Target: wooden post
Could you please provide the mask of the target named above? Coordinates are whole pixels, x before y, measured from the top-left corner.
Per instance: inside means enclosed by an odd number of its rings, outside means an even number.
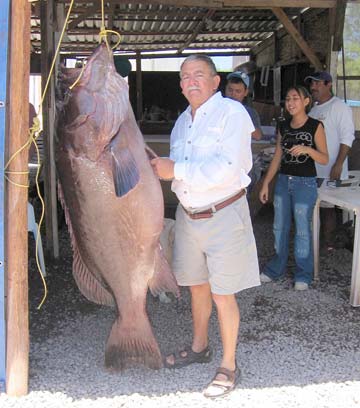
[[[6,255],[7,287],[7,349],[6,372],[6,392],[10,395],[19,397],[28,393],[29,345],[28,299],[28,249],[27,206],[28,190],[7,182],[6,187]],[[30,33],[30,3],[26,0],[22,0],[18,2],[11,1],[11,25],[9,55],[10,61],[8,125],[8,158],[20,149],[28,138],[29,112]],[[24,149],[11,163],[7,171],[28,171],[28,149]],[[27,185],[28,181],[28,174],[18,175],[9,173],[8,177],[16,183]]]
[[[2,1],[2,6],[0,9],[0,180],[4,180],[5,146],[5,127],[7,92],[7,79],[8,66],[9,30],[10,24],[9,20],[10,0]],[[5,260],[4,246],[5,242],[4,237],[4,220],[5,216],[4,209],[4,184],[2,181],[0,184],[0,393],[4,390],[6,374],[5,364],[6,360],[6,350],[5,343],[6,334],[5,311],[5,277],[4,258]]]
[[[136,85],[137,105],[137,119],[138,123],[141,119],[142,121],[143,109],[142,88],[142,82],[141,61],[141,55],[139,51],[137,51],[136,54]]]
[[[44,183],[45,205],[46,243],[46,248],[49,253],[52,249],[54,258],[59,258],[58,228],[57,215],[56,180],[56,173],[54,159],[54,130],[55,108],[55,80],[53,75],[47,91],[42,108],[43,121],[44,143],[45,156],[44,159]],[[42,93],[48,77],[55,48],[54,37],[54,0],[45,1],[47,2],[42,1],[40,6],[41,16],[41,62],[42,84]]]

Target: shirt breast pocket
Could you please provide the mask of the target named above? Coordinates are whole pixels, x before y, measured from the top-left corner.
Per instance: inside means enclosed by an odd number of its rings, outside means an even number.
[[[180,160],[182,157],[184,150],[184,141],[182,140],[178,140],[170,146],[170,156],[175,162]]]
[[[193,142],[193,153],[196,157],[200,159],[220,154],[221,146],[221,128],[212,128],[208,127],[206,131],[200,134]]]

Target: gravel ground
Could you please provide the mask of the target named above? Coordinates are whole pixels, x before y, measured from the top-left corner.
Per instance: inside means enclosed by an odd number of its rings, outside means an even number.
[[[123,407],[226,407],[327,408],[351,408],[360,406],[360,309],[352,308],[349,303],[352,253],[343,249],[321,257],[320,281],[307,292],[295,292],[292,288],[291,272],[294,267],[293,258],[289,259],[289,275],[280,282],[267,284],[238,293],[238,300],[241,310],[241,328],[237,357],[244,377],[239,387],[227,397],[213,401],[203,397],[201,392],[212,376],[219,363],[221,348],[216,317],[214,312],[210,325],[210,340],[216,356],[210,364],[190,366],[182,369],[153,371],[143,367],[129,369],[120,374],[112,374],[103,369],[104,345],[115,315],[114,310],[90,303],[79,294],[71,275],[71,252],[67,233],[64,227],[60,233],[61,263],[47,263],[49,297],[40,311],[36,308],[43,294],[41,283],[36,271],[31,242],[30,249],[30,328],[31,337],[29,395],[19,398],[12,398],[0,392],[0,404],[1,408],[14,407],[28,408]],[[167,353],[191,341],[191,317],[188,291],[182,290],[182,301],[165,304],[148,295],[148,312],[162,352]],[[259,259],[261,267],[272,255],[272,213],[268,210],[260,213],[253,224],[258,246]]]

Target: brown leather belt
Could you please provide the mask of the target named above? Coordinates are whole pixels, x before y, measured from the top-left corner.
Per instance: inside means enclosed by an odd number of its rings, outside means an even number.
[[[214,215],[213,214],[231,204],[239,199],[245,194],[246,190],[244,189],[243,189],[235,195],[223,201],[208,209],[198,212],[193,213],[188,211],[187,209],[183,207],[183,208],[186,213],[190,218],[195,220],[198,219],[210,218]]]

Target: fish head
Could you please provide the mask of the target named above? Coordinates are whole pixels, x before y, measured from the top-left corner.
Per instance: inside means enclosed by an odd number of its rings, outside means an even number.
[[[58,123],[58,127],[62,128],[61,133],[67,148],[72,148],[76,155],[85,155],[92,160],[97,160],[108,147],[113,139],[119,134],[122,124],[133,114],[129,100],[128,84],[116,71],[114,64],[112,52],[107,48],[106,44],[100,44],[88,60],[83,69],[62,69],[59,76],[60,102],[57,107],[62,113],[63,123]]]

